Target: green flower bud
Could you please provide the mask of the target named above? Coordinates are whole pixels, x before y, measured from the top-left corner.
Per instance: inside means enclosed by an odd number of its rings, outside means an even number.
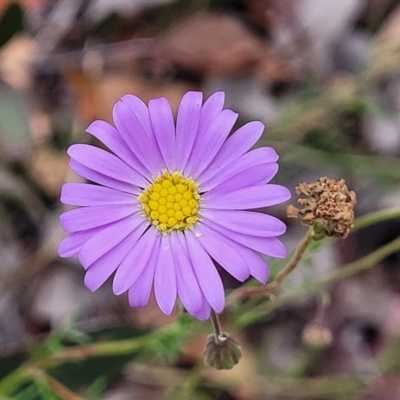
[[[217,337],[214,333],[209,335],[208,334],[206,348],[204,354],[204,363],[209,366],[213,367],[217,369],[232,369],[239,361],[241,357],[241,350],[239,345],[228,333],[223,333]]]

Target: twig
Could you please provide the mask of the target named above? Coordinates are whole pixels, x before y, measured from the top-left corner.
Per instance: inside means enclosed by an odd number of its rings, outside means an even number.
[[[313,240],[312,235],[313,231],[311,227],[308,231],[299,244],[294,254],[290,260],[276,276],[273,282],[265,286],[248,288],[244,287],[238,289],[231,293],[227,301],[227,304],[231,304],[239,298],[268,294],[274,291],[280,287],[287,276],[296,268],[309,246]]]
[[[32,377],[33,378],[50,389],[53,392],[62,400],[83,400],[83,398],[79,396],[75,393],[59,382],[59,381],[47,374],[42,370],[34,368],[36,369],[30,369],[29,371]]]
[[[400,238],[398,238],[370,253],[366,256],[356,261],[344,265],[321,281],[310,283],[300,289],[288,294],[283,295],[267,303],[263,303],[259,309],[253,309],[251,314],[238,317],[234,322],[235,328],[246,326],[259,320],[288,302],[294,301],[304,296],[313,294],[336,282],[354,275],[370,268],[374,266],[388,256],[400,250]]]

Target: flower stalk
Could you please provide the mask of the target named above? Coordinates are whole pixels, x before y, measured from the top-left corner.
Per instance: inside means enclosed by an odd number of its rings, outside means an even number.
[[[281,287],[282,284],[286,278],[297,266],[303,257],[312,242],[313,242],[314,232],[313,228],[310,228],[297,247],[293,256],[290,260],[284,267],[276,276],[273,282],[261,287],[255,287],[249,288],[243,287],[236,290],[229,296],[228,300],[228,304],[231,304],[239,298],[261,295],[269,294],[274,291]]]
[[[313,240],[314,231],[311,227],[303,238],[296,249],[294,254],[290,261],[286,264],[284,268],[277,274],[273,282],[265,286],[266,291],[270,291],[275,290],[281,286],[284,280],[297,266],[303,257]]]
[[[218,316],[215,311],[211,311],[211,315],[210,318],[214,329],[214,333],[208,335],[204,356],[204,363],[207,365],[220,370],[223,369],[231,369],[239,362],[242,353],[239,345],[231,335],[225,332],[222,332],[220,322]]]
[[[214,310],[212,310],[210,316],[211,321],[213,326],[214,332],[215,340],[217,343],[225,340],[225,338],[222,331],[221,326],[218,315],[217,314]]]

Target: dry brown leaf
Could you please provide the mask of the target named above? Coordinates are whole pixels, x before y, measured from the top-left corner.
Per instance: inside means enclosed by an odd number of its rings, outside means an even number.
[[[9,0],[0,0],[0,17],[6,9],[10,4],[14,2],[15,1]]]
[[[175,82],[170,82],[154,83],[146,80],[138,73],[132,72],[130,73],[106,74],[102,80],[97,86],[96,106],[101,118],[110,118],[112,108],[116,101],[123,95],[129,93],[134,94],[146,102],[153,98],[162,97],[166,97],[169,101],[174,112],[176,112],[180,101],[184,93],[193,88],[186,84]]]
[[[294,64],[291,56],[282,54],[278,51],[269,51],[264,54],[264,56],[260,62],[256,72],[257,77],[261,82],[265,82],[270,84],[277,83],[283,83],[292,84],[300,80],[301,71],[300,67]]]
[[[260,61],[265,50],[265,46],[240,20],[228,15],[212,13],[197,13],[179,23],[167,34],[161,43],[161,57],[169,60],[183,68],[205,76],[225,74],[229,75],[245,73],[253,69]]]
[[[395,40],[400,43],[400,6],[398,6],[389,16],[389,17],[386,22],[382,27],[379,33],[378,34],[378,38],[382,39],[391,40]]]
[[[0,74],[3,80],[16,89],[25,89],[29,87],[31,83],[32,74],[31,73],[33,63],[36,61],[38,54],[38,50],[36,44],[32,38],[25,34],[15,35],[1,50],[0,55]]]
[[[275,26],[283,24],[293,24],[295,20],[295,11],[296,2],[293,0],[248,0],[247,5],[250,18],[255,24],[261,27],[268,32],[273,31]]]
[[[78,97],[77,106],[77,110],[85,123],[89,123],[94,119],[101,119],[112,122],[112,110],[115,103],[125,94],[134,94],[146,102],[152,98],[161,97],[166,97],[169,101],[174,112],[176,112],[180,101],[184,93],[194,88],[186,84],[177,82],[171,82],[155,83],[147,80],[131,66],[123,66],[117,71],[107,72],[100,78],[94,78],[82,71],[65,71],[65,77],[68,83],[74,87]]]
[[[62,185],[65,181],[68,173],[68,169],[69,157],[64,153],[58,152],[48,147],[40,147],[35,150],[32,155],[29,164],[29,169],[32,175],[32,176],[47,194],[53,197],[58,197]]]

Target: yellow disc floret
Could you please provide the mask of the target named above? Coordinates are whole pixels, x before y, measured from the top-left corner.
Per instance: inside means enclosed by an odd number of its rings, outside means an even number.
[[[175,230],[184,230],[192,227],[199,220],[199,206],[200,196],[198,192],[198,185],[191,179],[183,177],[180,173],[176,171],[172,173],[165,171],[162,175],[158,176],[153,183],[148,186],[138,197],[143,209],[145,215],[150,221],[155,226],[163,233],[169,233]]]

